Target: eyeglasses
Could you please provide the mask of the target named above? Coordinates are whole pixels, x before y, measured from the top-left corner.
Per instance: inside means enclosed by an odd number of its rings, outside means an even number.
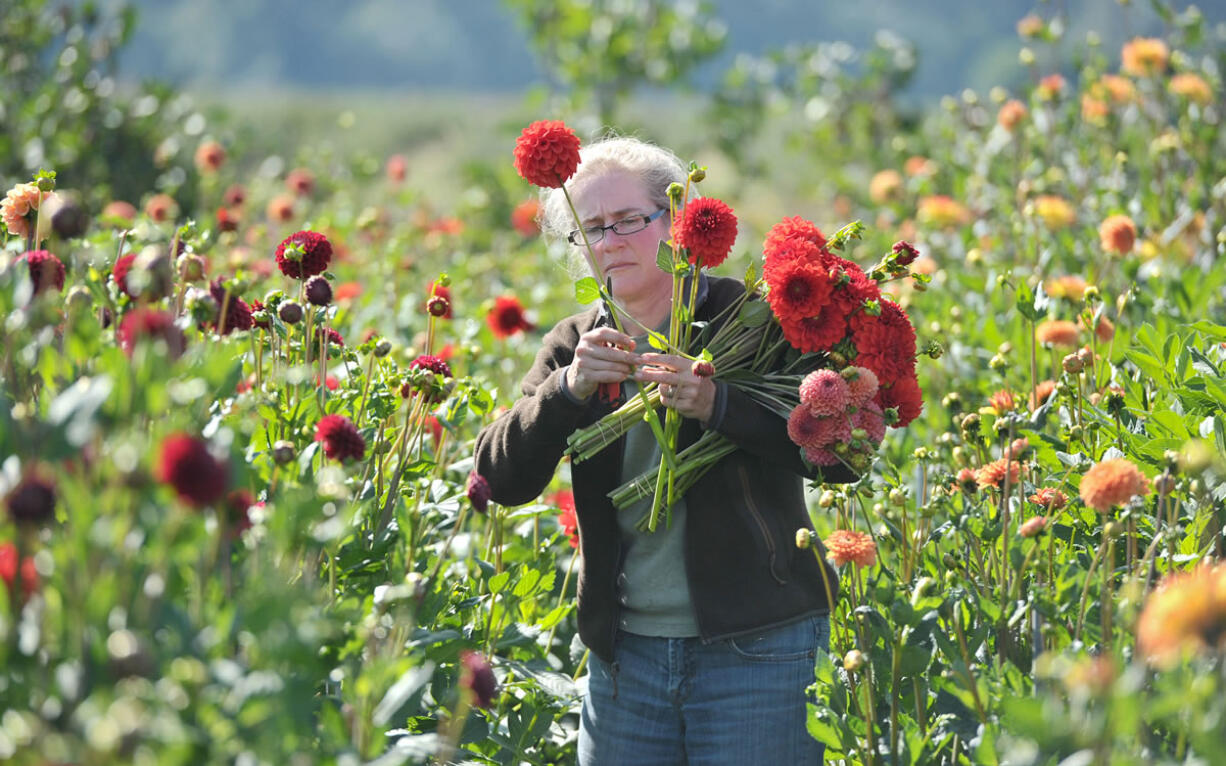
[[[629,235],[646,229],[650,224],[666,212],[666,209],[661,209],[649,215],[637,215],[626,218],[605,226],[598,225],[586,227],[581,231],[577,229],[570,232],[566,237],[567,241],[574,245],[582,244],[584,240],[583,233],[585,233],[588,244],[595,244],[603,239],[606,230],[611,230],[618,235]]]

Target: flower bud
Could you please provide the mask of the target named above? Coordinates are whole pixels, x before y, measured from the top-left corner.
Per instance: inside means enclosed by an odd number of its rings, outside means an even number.
[[[676,203],[680,201],[684,192],[684,187],[679,183],[673,182],[667,188],[667,194],[670,200]]]
[[[36,179],[36,184],[39,190],[40,191],[46,193],[54,191],[55,187],[55,181],[53,177],[44,175],[42,175]]]
[[[288,300],[281,303],[278,309],[278,315],[283,322],[290,325],[296,324],[302,320],[304,316],[304,312],[302,306],[295,301]]]
[[[1088,348],[1081,348],[1076,354],[1077,358],[1081,363],[1083,369],[1093,364],[1094,360],[1094,353]]]
[[[373,352],[376,357],[382,358],[388,356],[392,349],[392,344],[388,339],[384,338],[379,341],[374,347]]]
[[[976,413],[970,413],[961,420],[960,429],[963,434],[963,438],[967,439],[978,434],[980,430],[980,416]]]
[[[1124,533],[1125,529],[1124,525],[1117,521],[1113,520],[1106,523],[1103,528],[1103,533],[1106,538],[1113,538],[1118,537]]]
[[[867,659],[865,655],[860,650],[852,649],[846,653],[843,659],[843,668],[849,672],[855,672],[861,669],[864,665]]]
[[[999,354],[994,354],[989,361],[989,368],[996,372],[1004,372],[1009,366],[1007,359],[1003,356]]]
[[[913,245],[905,241],[901,240],[892,245],[892,253],[896,256],[895,261],[900,266],[908,266],[914,262],[918,256],[918,251]]]
[[[892,505],[900,507],[906,505],[906,493],[900,488],[893,488],[889,493],[888,497],[889,501]]]
[[[801,528],[796,531],[795,538],[795,544],[797,548],[802,550],[810,548],[812,543],[813,532],[806,528]]]
[[[858,473],[863,473],[871,466],[871,461],[869,457],[862,453],[855,453],[848,461],[852,469]]]
[[[1090,285],[1084,289],[1082,297],[1083,300],[1086,304],[1093,305],[1101,300],[1101,296],[1098,286]]]
[[[689,180],[693,183],[699,183],[706,179],[706,168],[693,168],[689,174]]]
[[[275,462],[279,465],[283,465],[287,464],[295,459],[296,453],[294,446],[291,442],[284,440],[279,440],[273,444],[272,455]]]
[[[218,317],[219,307],[218,303],[209,292],[192,287],[187,293],[184,304],[188,314],[192,317],[193,321],[199,324],[206,324],[215,322]]]
[[[929,340],[926,346],[924,353],[930,358],[935,360],[941,358],[944,352],[942,344],[935,340]]]
[[[711,378],[715,373],[715,368],[712,362],[700,359],[694,361],[691,368],[691,372],[696,376],[702,378]]]
[[[308,279],[305,285],[305,294],[308,301],[313,305],[322,307],[327,306],[331,303],[333,295],[332,287],[325,277],[321,275],[315,275]]]
[[[1079,374],[1082,370],[1084,366],[1081,360],[1077,354],[1068,354],[1062,358],[1062,366],[1065,372],[1074,375]]]
[[[865,429],[861,428],[856,428],[851,431],[851,437],[853,440],[862,441],[868,438],[868,433]]]
[[[437,318],[446,316],[450,308],[449,300],[441,295],[435,295],[428,299],[426,306],[428,313],[432,316]]]

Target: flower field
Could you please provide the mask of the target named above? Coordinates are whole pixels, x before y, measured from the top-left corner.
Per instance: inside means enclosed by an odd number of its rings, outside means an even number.
[[[545,331],[581,306],[561,248],[540,238],[536,190],[517,173],[519,123],[505,127],[501,161],[448,158],[472,191],[441,207],[404,154],[366,160],[286,145],[287,164],[244,154],[241,130],[193,126],[169,113],[157,118],[100,91],[88,21],[58,21],[43,42],[57,70],[12,91],[3,149],[40,137],[46,172],[0,168],[3,190],[0,383],[0,762],[19,764],[573,763],[587,655],[575,632],[577,539],[567,463],[541,498],[514,508],[494,503],[472,460],[475,434],[514,401]],[[776,60],[777,80],[729,77],[685,160],[711,166],[703,187],[735,209],[740,228],[732,254],[714,273],[758,281],[768,231],[792,215],[844,234],[841,255],[867,272],[885,257],[906,278],[883,282],[880,323],[912,323],[921,408],[894,390],[907,427],[888,430],[859,482],[810,488],[810,516],[842,583],[829,654],[817,657],[808,725],[832,763],[1226,764],[1226,267],[1226,149],[1221,130],[1226,49],[1197,15],[1160,4],[1166,33],[1113,48],[1060,38],[1059,26],[1035,15],[1020,21],[1019,86],[953,98],[910,120],[888,87],[866,97],[880,72],[832,75],[836,116],[798,121],[760,110],[761,102],[805,104],[819,91],[801,58]],[[791,540],[765,540],[785,558],[821,554],[806,530]],[[805,314],[807,295],[773,287],[768,303]],[[768,128],[790,160],[762,164]],[[148,176],[127,169],[131,147],[148,148]],[[78,87],[86,106],[58,102],[56,81]],[[0,24],[42,23],[38,2]],[[112,167],[89,155],[89,142],[114,148]],[[886,364],[867,352],[830,366]]]

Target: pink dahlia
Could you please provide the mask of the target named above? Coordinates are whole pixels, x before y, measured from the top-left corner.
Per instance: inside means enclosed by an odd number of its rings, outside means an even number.
[[[832,370],[824,369],[812,372],[803,379],[799,387],[800,400],[803,405],[807,406],[814,415],[826,416],[844,412],[849,404],[849,395],[848,384],[839,373]]]

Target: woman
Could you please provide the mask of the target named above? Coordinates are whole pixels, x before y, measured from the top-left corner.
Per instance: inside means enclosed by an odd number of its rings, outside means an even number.
[[[477,436],[476,470],[488,479],[494,500],[512,505],[533,501],[550,482],[571,433],[610,412],[618,403],[598,395],[602,387],[620,386],[623,401],[638,385],[659,384],[664,402],[684,416],[678,450],[696,440],[703,430],[716,430],[740,447],[705,475],[673,506],[671,526],[649,533],[635,529],[643,508],[616,511],[605,493],[659,463],[659,449],[645,424],[595,456],[571,467],[582,555],[578,586],[578,632],[593,654],[579,737],[580,764],[697,764],[820,763],[823,748],[805,732],[806,687],[812,683],[816,652],[827,648],[829,637],[827,590],[816,557],[793,546],[797,529],[809,526],[801,476],[815,476],[787,435],[785,421],[727,384],[693,374],[685,357],[642,352],[646,330],[666,327],[670,313],[671,277],[656,266],[657,246],[670,235],[667,186],[685,181],[686,169],[672,153],[632,138],[614,138],[586,146],[569,188],[595,257],[624,313],[620,333],[599,306],[560,321],[546,336],[523,385],[523,398]],[[740,281],[701,275],[695,317],[709,321],[744,292]],[[550,190],[544,204],[545,232],[583,246],[560,190]],[[826,481],[851,481],[851,472],[827,468]]]

